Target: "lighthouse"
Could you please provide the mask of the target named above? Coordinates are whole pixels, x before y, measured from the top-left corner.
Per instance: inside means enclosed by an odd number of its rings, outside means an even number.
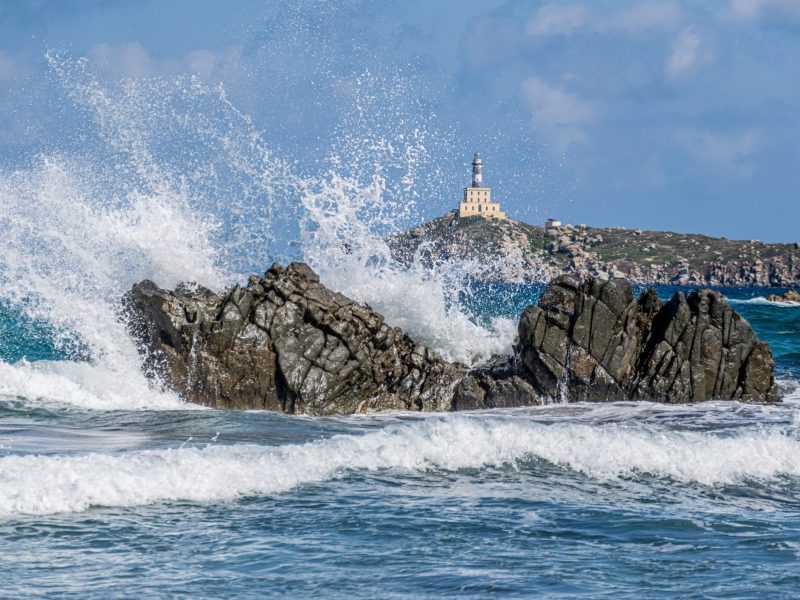
[[[482,160],[479,153],[476,152],[472,164],[472,183],[471,187],[476,188],[482,188]]]
[[[497,202],[492,202],[491,189],[483,186],[483,163],[479,153],[475,152],[472,164],[472,177],[471,186],[464,189],[463,199],[459,207],[459,218],[478,216],[503,220],[507,218],[505,213],[500,210],[500,204]]]

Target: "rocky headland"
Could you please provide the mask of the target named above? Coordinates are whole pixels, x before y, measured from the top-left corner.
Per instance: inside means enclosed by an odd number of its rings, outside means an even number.
[[[780,400],[773,377],[774,361],[768,345],[757,339],[749,323],[728,306],[721,294],[708,290],[677,294],[663,306],[652,289],[635,298],[628,280],[560,276],[544,290],[537,305],[528,307],[521,315],[515,353],[469,371],[464,365],[445,361],[424,344],[416,343],[370,308],[326,288],[307,264],[293,263],[286,268],[274,264],[262,277],[251,276],[246,286],[236,286],[220,294],[198,286],[181,286],[170,292],[148,281],[135,285],[122,301],[128,325],[143,355],[145,371],[157,384],[173,390],[189,401],[218,408],[261,409],[308,415],[345,414],[393,409],[435,411],[535,405],[558,400],[603,401],[641,399],[678,403],[718,399],[771,402]]]
[[[459,218],[456,210],[387,240],[395,257],[407,264],[420,248],[424,248],[424,259],[430,262],[456,258],[492,267],[475,273],[476,279],[503,282],[548,281],[564,272],[582,277],[626,278],[635,284],[646,285],[718,286],[759,286],[800,287],[800,243],[784,244],[769,244],[754,240],[738,241],[701,235],[618,228],[596,228],[583,225],[566,225],[544,228],[513,220],[492,220],[477,216]]]

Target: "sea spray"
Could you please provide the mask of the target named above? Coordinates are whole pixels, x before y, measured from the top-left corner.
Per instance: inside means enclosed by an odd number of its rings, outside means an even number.
[[[272,152],[248,116],[239,111],[230,100],[223,84],[211,86],[194,77],[124,79],[100,83],[89,61],[51,52],[48,61],[66,96],[77,112],[77,120],[87,128],[81,156],[91,165],[107,196],[118,197],[124,204],[132,191],[137,190],[146,196],[162,191],[180,198],[196,218],[211,225],[203,240],[213,248],[216,278],[230,284],[260,268],[271,258],[286,260],[278,245],[277,232],[297,236],[299,215],[298,191],[304,183],[287,162]],[[197,280],[212,287],[215,281]],[[197,275],[188,269],[186,279]]]
[[[118,315],[119,297],[135,282],[145,278],[155,278],[174,284],[183,279],[187,271],[208,280],[215,277],[203,225],[196,222],[182,207],[180,201],[163,193],[144,198],[138,192],[133,194],[126,205],[108,201],[107,191],[97,185],[83,165],[64,159],[44,158],[39,165],[28,170],[0,174],[0,217],[5,233],[0,254],[0,295],[3,301],[26,312],[31,318],[47,322],[58,346],[71,345],[76,336],[102,381],[115,382],[119,389],[110,394],[130,395],[132,405],[142,405],[142,398],[149,398],[151,406],[174,405],[176,400],[153,391],[139,369],[139,356]],[[64,378],[80,370],[62,366],[52,367]],[[43,376],[50,370],[42,367],[36,376]],[[18,369],[30,373],[29,368],[19,364]]]
[[[367,189],[333,175],[330,182],[321,186],[319,190],[307,192],[303,199],[307,217],[303,224],[304,257],[327,285],[368,304],[386,317],[387,321],[404,329],[412,338],[425,342],[449,359],[472,364],[493,354],[510,352],[516,325],[509,319],[496,318],[491,329],[481,326],[462,306],[459,296],[479,267],[473,263],[457,260],[439,262],[431,266],[418,254],[409,266],[403,266],[396,261],[384,237],[376,234],[370,223],[369,212],[384,203],[382,181],[376,178]]]
[[[459,294],[466,290],[472,279],[493,267],[457,257],[432,262],[419,251],[408,266],[397,261],[385,239],[419,222],[422,204],[458,197],[459,181],[443,168],[442,160],[453,159],[449,134],[437,128],[435,116],[415,100],[414,80],[399,72],[381,76],[368,71],[353,79],[349,88],[354,108],[337,126],[334,137],[338,142],[328,155],[329,173],[309,180],[301,198],[303,213],[301,232],[303,257],[320,275],[325,284],[373,307],[387,318],[388,322],[404,329],[412,338],[425,342],[448,359],[474,364],[494,354],[510,351],[515,325],[508,319],[498,319],[486,328],[460,302]]]
[[[0,361],[0,404],[7,398],[25,398],[30,404],[53,405],[65,405],[82,409],[97,410],[126,410],[153,409],[170,410],[196,408],[200,407],[182,402],[178,395],[161,390],[151,385],[138,370],[135,363],[128,368],[113,368],[101,363],[65,360],[55,361],[43,360],[32,362],[24,360],[11,364]]]
[[[119,298],[136,282],[149,278],[165,288],[190,280],[218,290],[264,268],[273,260],[303,259],[319,271],[324,283],[385,314],[389,323],[403,327],[415,338],[427,342],[447,358],[470,363],[509,349],[514,333],[513,320],[500,318],[487,328],[459,303],[459,294],[481,266],[458,260],[432,265],[418,257],[409,268],[394,260],[384,238],[413,224],[419,217],[417,201],[443,190],[428,146],[439,148],[432,119],[420,122],[382,104],[381,85],[392,89],[396,102],[403,97],[403,78],[387,81],[368,73],[358,80],[354,113],[339,125],[338,144],[327,157],[325,173],[302,175],[272,151],[249,119],[234,106],[223,86],[210,86],[193,77],[156,78],[100,83],[87,60],[50,52],[47,59],[72,108],[84,142],[79,153],[52,151],[29,160],[27,166],[0,172],[0,217],[5,233],[0,242],[0,299],[49,324],[63,345],[78,338],[83,351],[77,360],[89,359],[100,381],[116,381],[118,389],[109,394],[108,408],[125,406],[119,398],[130,395],[130,407],[174,406],[177,398],[152,390],[141,374],[139,358],[119,316]],[[37,394],[36,389],[71,389],[70,376],[81,374],[73,383],[81,389],[55,396],[82,406],[99,405],[97,385],[86,388],[89,376],[82,367],[54,365],[5,365],[20,372],[6,381],[36,380],[39,384],[4,390],[7,395]],[[50,385],[41,379],[54,376]]]

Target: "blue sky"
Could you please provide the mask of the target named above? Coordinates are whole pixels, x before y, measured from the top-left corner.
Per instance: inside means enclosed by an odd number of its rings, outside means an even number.
[[[800,0],[693,0],[541,1],[459,0],[388,2],[375,0],[282,2],[169,0],[129,2],[118,0],[0,0],[0,159],[10,163],[47,148],[62,147],[74,136],[69,121],[57,110],[64,102],[43,57],[48,48],[86,57],[103,79],[170,77],[191,73],[211,84],[222,81],[232,102],[248,115],[282,157],[311,166],[323,147],[330,147],[337,125],[354,112],[353,81],[373,76],[382,119],[424,122],[440,139],[430,148],[445,174],[422,204],[424,217],[433,217],[456,203],[473,150],[482,150],[489,183],[512,216],[536,223],[551,215],[570,222],[700,232],[736,238],[794,242],[800,233]]]

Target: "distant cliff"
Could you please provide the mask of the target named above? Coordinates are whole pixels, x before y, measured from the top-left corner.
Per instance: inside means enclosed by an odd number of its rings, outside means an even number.
[[[595,228],[582,225],[566,225],[546,229],[510,219],[503,221],[472,217],[460,218],[454,211],[389,239],[395,257],[409,263],[417,252],[426,262],[459,258],[479,264],[478,279],[495,281],[523,281],[534,278],[545,282],[562,273],[574,273],[581,276],[625,277],[638,284],[794,287],[800,285],[800,244],[768,244],[756,240],[738,241],[701,235],[616,228]]]

